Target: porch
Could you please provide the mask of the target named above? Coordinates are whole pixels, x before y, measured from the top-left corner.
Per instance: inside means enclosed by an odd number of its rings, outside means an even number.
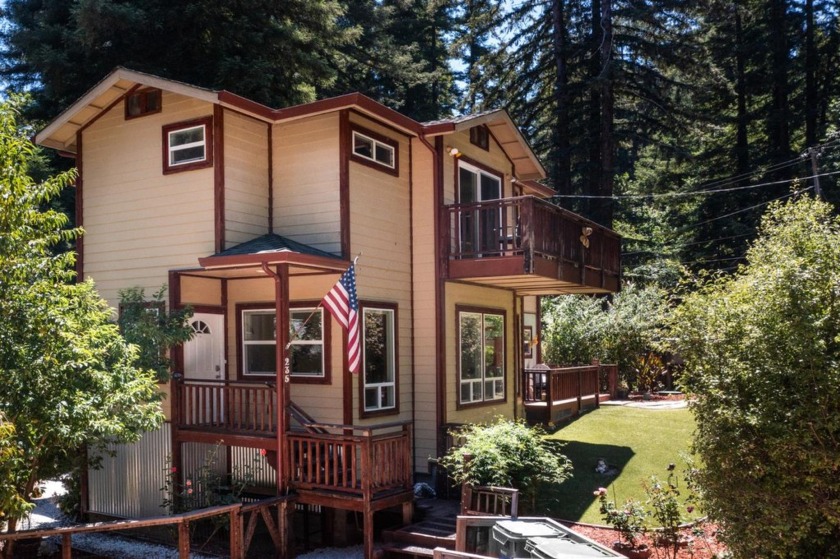
[[[287,431],[281,435],[278,431],[277,383],[222,380],[192,380],[179,377],[174,380],[173,437],[177,449],[184,443],[201,443],[261,449],[266,463],[276,474],[275,493],[284,494],[291,490],[296,503],[362,513],[365,546],[373,547],[373,514],[378,511],[400,506],[406,523],[410,518],[413,490],[411,424],[409,420],[365,425],[354,425],[317,422],[291,400],[285,408]]]
[[[479,203],[449,205],[444,210],[444,230],[448,236],[446,260],[448,278],[512,289],[520,295],[541,295],[579,293],[606,293],[618,291],[620,282],[620,237],[612,231],[547,201],[529,196],[486,201]]]
[[[615,397],[615,388],[617,380],[617,365],[610,365],[593,364],[585,366],[554,368],[546,366],[523,370],[523,400],[527,420],[531,423],[553,423],[574,415],[579,415],[585,407],[599,408],[602,395]]]

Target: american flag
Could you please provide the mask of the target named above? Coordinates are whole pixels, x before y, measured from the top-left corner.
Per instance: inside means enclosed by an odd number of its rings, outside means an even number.
[[[359,372],[361,354],[360,349],[360,333],[358,307],[358,303],[356,291],[355,264],[352,264],[322,301],[324,305],[347,332],[347,350],[349,370],[353,373]]]

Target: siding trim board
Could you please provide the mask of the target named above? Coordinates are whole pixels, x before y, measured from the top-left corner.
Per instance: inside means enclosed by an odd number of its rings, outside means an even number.
[[[438,357],[436,376],[436,423],[435,430],[437,441],[437,455],[442,456],[446,451],[446,438],[441,429],[446,422],[446,378],[445,331],[446,327],[445,312],[445,285],[446,263],[448,256],[444,251],[444,231],[442,231],[442,218],[444,194],[444,168],[443,161],[444,145],[442,136],[436,136],[435,141],[434,156],[434,226],[436,250],[435,267],[435,298],[437,319],[436,324],[436,352]]]
[[[84,215],[83,186],[84,182],[83,173],[83,135],[80,129],[76,134],[77,151],[76,158],[77,176],[75,182],[75,227],[80,228],[84,226]],[[76,282],[84,282],[84,236],[80,235],[75,239],[76,243]]]
[[[214,171],[214,207],[215,217],[214,221],[215,235],[215,246],[216,252],[221,252],[226,249],[225,236],[226,219],[225,212],[225,177],[224,154],[224,109],[219,105],[214,105],[214,116],[212,126],[215,138],[212,149],[216,164]]]

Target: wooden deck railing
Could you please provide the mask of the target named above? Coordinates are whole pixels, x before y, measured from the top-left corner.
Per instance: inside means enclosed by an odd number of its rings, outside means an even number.
[[[211,428],[215,430],[264,435],[276,434],[277,418],[276,392],[274,383],[258,383],[242,381],[220,380],[181,380],[175,383],[176,389],[175,400],[178,404],[178,425],[183,428]]]
[[[410,489],[412,481],[410,460],[411,454],[410,421],[405,421],[365,427],[318,423],[311,426],[327,432],[289,433],[287,437],[288,460],[291,465],[291,486],[302,489],[338,491],[371,500],[379,492],[398,489]]]
[[[574,367],[535,369],[526,369],[523,374],[524,401],[525,405],[539,403],[547,406],[547,416],[551,422],[554,407],[574,402],[578,413],[582,408],[583,399],[593,399],[596,408],[599,404],[600,382],[600,364]]]
[[[544,200],[529,196],[523,196],[469,204],[455,204],[447,207],[445,228],[450,233],[449,257],[453,259],[478,258],[522,254],[525,258],[525,273],[532,273],[534,257],[539,256],[549,259],[617,274],[620,268],[620,237],[615,233],[580,216]]]

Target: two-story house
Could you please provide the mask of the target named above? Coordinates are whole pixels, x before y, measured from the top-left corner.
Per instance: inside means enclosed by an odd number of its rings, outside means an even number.
[[[178,376],[163,386],[167,426],[89,476],[86,510],[117,516],[159,515],[161,477],[167,456],[185,473],[196,467],[208,446],[222,444],[220,469],[230,471],[259,459],[268,465],[257,477],[274,492],[296,492],[299,503],[361,512],[371,538],[374,511],[410,503],[414,472],[427,472],[427,459],[443,454],[446,426],[522,414],[522,373],[531,336],[538,337],[539,295],[613,292],[619,287],[619,239],[614,233],[543,200],[553,192],[537,182],[546,171],[505,110],[426,123],[417,122],[362,95],[352,94],[276,110],[224,91],[213,91],[118,68],[36,135],[37,143],[73,156],[78,168],[76,216],[85,233],[78,245],[78,277],[93,277],[101,294],[117,309],[119,289],[138,286],[152,292],[166,283],[171,307],[192,306],[194,338],[174,353]],[[345,331],[319,303],[357,256],[357,289],[361,322],[361,372],[348,373]]]

